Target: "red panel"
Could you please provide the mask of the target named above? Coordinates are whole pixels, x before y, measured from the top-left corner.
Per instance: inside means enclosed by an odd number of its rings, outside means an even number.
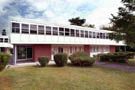
[[[46,45],[48,44],[44,45],[33,45],[32,49],[33,47],[33,60],[36,61],[37,61],[39,57],[43,56],[47,56],[50,60],[51,58],[51,45]]]
[[[88,54],[89,56],[90,54],[90,46],[88,45],[84,45],[84,52]]]
[[[110,52],[113,53],[114,53],[116,49],[115,46],[110,46]]]

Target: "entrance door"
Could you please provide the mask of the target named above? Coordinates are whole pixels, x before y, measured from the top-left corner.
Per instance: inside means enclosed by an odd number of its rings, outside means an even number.
[[[18,46],[17,49],[17,61],[28,61],[32,60],[32,47],[28,46]]]

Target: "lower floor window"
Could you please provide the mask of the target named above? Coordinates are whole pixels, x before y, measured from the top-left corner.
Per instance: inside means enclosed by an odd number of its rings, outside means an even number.
[[[20,59],[31,59],[32,57],[32,47],[22,46],[18,46],[17,49],[17,58]]]

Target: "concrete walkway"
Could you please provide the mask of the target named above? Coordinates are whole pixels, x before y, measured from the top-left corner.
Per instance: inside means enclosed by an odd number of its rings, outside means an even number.
[[[124,64],[117,63],[113,63],[105,62],[96,62],[95,65],[98,66],[104,67],[107,68],[111,68],[120,70],[130,72],[135,72],[135,66],[130,66],[126,64],[122,63]]]
[[[7,68],[15,68],[19,67],[32,66],[36,66],[40,65],[39,62],[28,62],[24,63],[18,63],[15,65],[7,65],[6,69]],[[52,65],[56,63],[53,61],[49,61],[49,65]]]

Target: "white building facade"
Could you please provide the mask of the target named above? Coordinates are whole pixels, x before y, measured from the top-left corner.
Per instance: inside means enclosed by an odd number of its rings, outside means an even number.
[[[122,46],[125,44],[121,41],[122,42],[117,42],[109,39],[109,33],[111,33],[111,31],[103,30],[98,30],[94,28],[89,28],[77,26],[69,25],[70,26],[64,25],[66,26],[62,25],[49,24],[42,22],[37,22],[26,20],[13,20],[15,21],[11,21],[10,26],[10,35],[9,33],[10,42],[13,46],[13,52],[14,50],[13,57],[14,55],[13,62],[15,64],[19,62],[32,61],[37,61],[39,56],[40,57],[43,56],[47,56],[51,59],[53,59],[54,54],[59,53],[66,53],[69,55],[73,54],[75,52],[81,51],[85,52],[91,56],[103,53],[115,52],[115,47],[118,46]]]

